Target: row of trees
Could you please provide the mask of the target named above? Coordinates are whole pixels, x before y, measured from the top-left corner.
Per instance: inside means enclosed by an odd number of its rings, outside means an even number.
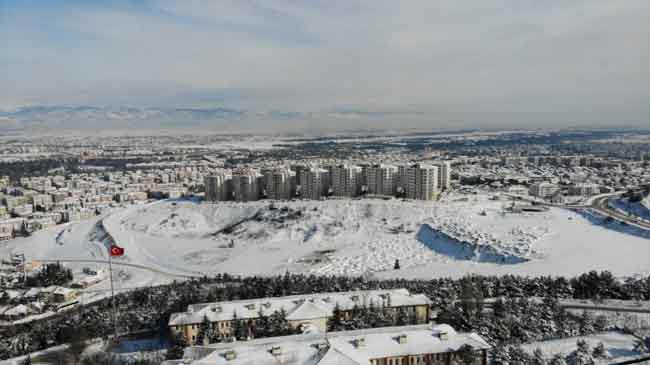
[[[288,274],[272,277],[234,277],[228,274],[126,292],[116,296],[119,307],[119,332],[126,333],[147,330],[167,334],[167,324],[171,313],[185,311],[187,306],[193,303],[245,299],[326,292],[375,289],[406,288],[412,292],[427,294],[439,311],[439,321],[448,323],[460,330],[476,331],[494,344],[515,344],[549,338],[564,337],[596,331],[606,326],[602,318],[584,318],[567,313],[557,303],[557,298],[606,299],[650,299],[650,277],[632,278],[622,282],[614,279],[609,272],[593,272],[569,279],[559,277],[475,276],[458,279],[406,280],[371,280],[361,277],[330,277]],[[112,333],[110,300],[103,300],[84,306],[76,312],[0,329],[0,360],[72,341],[75,333],[83,332],[85,338],[106,337]],[[360,308],[354,320],[330,324],[332,329],[349,329],[389,325],[408,322],[408,317],[399,315],[395,318],[388,318],[375,308]],[[255,337],[271,336],[284,332],[280,313],[280,319],[269,316],[269,323],[274,319],[273,325],[255,325]],[[482,298],[502,296],[507,299],[495,302],[493,311],[485,311]],[[542,302],[532,302],[520,298],[529,296],[550,297]],[[249,329],[246,322],[242,327]],[[206,329],[205,336],[211,335]]]
[[[67,268],[58,262],[44,265],[35,275],[28,275],[26,278],[26,287],[44,287],[52,285],[63,285],[73,281],[73,275],[71,269]]]

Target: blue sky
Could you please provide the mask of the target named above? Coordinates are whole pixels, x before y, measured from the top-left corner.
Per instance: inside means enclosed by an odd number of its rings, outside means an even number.
[[[0,94],[0,111],[32,105],[76,105],[154,107],[232,108],[263,116],[284,115],[300,116],[295,123],[317,123],[337,118],[361,126],[386,126],[399,119],[414,127],[567,126],[648,125],[650,90],[650,3],[646,0],[504,1],[488,0],[477,2],[451,0],[393,1],[244,0],[230,1],[44,1],[0,0]]]

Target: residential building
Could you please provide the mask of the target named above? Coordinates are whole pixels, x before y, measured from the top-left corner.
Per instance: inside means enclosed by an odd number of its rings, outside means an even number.
[[[373,165],[365,168],[365,179],[367,187],[367,193],[375,195],[385,195],[390,196],[394,195],[398,180],[398,167],[390,165],[379,164],[377,165]]]
[[[268,316],[275,312],[284,310],[287,314],[287,320],[292,327],[297,328],[306,325],[310,325],[323,332],[327,330],[327,321],[333,314],[334,309],[337,305],[343,319],[351,319],[353,309],[366,306],[373,305],[384,308],[388,315],[397,315],[401,309],[417,324],[427,323],[430,316],[430,301],[424,294],[411,294],[407,289],[394,289],[392,290],[377,290],[346,292],[324,293],[273,298],[266,298],[225,302],[196,304],[188,306],[187,311],[172,314],[168,324],[172,332],[182,333],[191,344],[195,342],[201,322],[206,318],[222,336],[230,336],[235,320],[256,320],[261,314]]]
[[[569,186],[569,195],[580,196],[591,196],[596,195],[600,193],[600,185],[593,183],[578,183],[573,185]]]
[[[318,167],[313,167],[302,170],[300,177],[300,193],[302,198],[307,199],[318,200],[327,194],[330,186],[330,178],[329,171]]]
[[[9,222],[4,222],[0,221],[0,241],[12,239],[14,236],[14,224],[13,224]]]
[[[228,200],[232,197],[231,188],[231,178],[233,177],[225,172],[221,172],[208,176],[204,177],[205,195],[205,200],[210,201],[224,201]]]
[[[439,191],[438,184],[439,179],[438,174],[439,168],[436,166],[421,164],[416,164],[409,166],[400,166],[398,169],[400,183],[400,187],[405,197],[410,199],[427,200],[431,200],[437,197]]]
[[[529,191],[530,195],[541,198],[547,198],[553,196],[553,194],[559,190],[559,188],[557,185],[544,181],[530,185]]]
[[[391,327],[336,332],[307,334],[260,339],[245,342],[223,343],[207,346],[188,347],[183,363],[197,365],[207,364],[225,365],[254,364],[258,365],[283,364],[308,365],[458,365],[462,364],[487,365],[487,355],[490,345],[476,333],[458,333],[450,326],[445,324],[435,325],[422,325]],[[468,363],[461,353],[467,348],[474,354],[472,362]],[[164,364],[178,364],[178,362],[168,362]]]
[[[278,168],[270,170],[264,172],[266,194],[269,199],[284,200],[292,198],[295,193],[295,173],[287,168]]]
[[[451,163],[448,161],[438,161],[433,164],[438,167],[438,190],[449,190],[451,187]]]
[[[329,167],[332,191],[334,196],[347,197],[354,197],[358,195],[360,191],[362,179],[362,169],[360,166],[348,165],[337,165]]]
[[[233,169],[232,180],[232,193],[234,200],[241,201],[254,201],[259,199],[260,193],[259,179],[260,175],[256,170],[249,168],[239,168],[234,170]]]

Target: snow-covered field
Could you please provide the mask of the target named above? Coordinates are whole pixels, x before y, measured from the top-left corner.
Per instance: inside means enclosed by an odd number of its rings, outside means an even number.
[[[643,355],[634,350],[635,337],[631,335],[618,332],[607,332],[589,336],[574,337],[562,339],[536,342],[523,345],[522,348],[531,354],[535,349],[539,348],[547,359],[556,354],[561,354],[565,356],[577,349],[576,341],[583,340],[592,348],[602,342],[608,355],[608,359],[598,359],[597,364],[609,364],[613,362],[623,361],[637,358]]]
[[[158,202],[121,209],[96,220],[66,226],[62,239],[63,245],[56,244],[56,237],[63,227],[37,233],[31,237],[0,243],[0,256],[24,251],[29,258],[56,259],[105,259],[104,241],[99,243],[97,223],[102,219],[103,226],[127,254],[117,262],[141,265],[149,270],[121,266],[124,287],[161,283],[186,275],[200,275],[227,272],[246,275],[283,273],[287,271],[320,274],[371,275],[378,278],[397,277],[426,278],[446,276],[458,277],[467,274],[576,275],[591,270],[609,270],[619,276],[650,273],[650,235],[634,234],[629,227],[600,224],[603,219],[558,208],[543,212],[505,213],[503,208],[511,204],[483,194],[451,194],[439,202],[387,200],[343,200],[275,202],[265,201],[243,203],[227,202],[212,204],[183,200]],[[392,270],[396,259],[400,264],[401,270]],[[78,269],[89,264],[69,263]]]

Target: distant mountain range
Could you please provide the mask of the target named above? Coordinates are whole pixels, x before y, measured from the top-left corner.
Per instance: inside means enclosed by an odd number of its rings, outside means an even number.
[[[45,129],[51,129],[104,128],[108,127],[113,128],[133,127],[138,128],[192,127],[204,125],[217,125],[224,122],[240,120],[246,115],[246,111],[220,107],[216,108],[155,108],[121,107],[71,106],[42,106],[38,105],[19,108],[13,111],[0,111],[0,129],[28,129],[32,128]]]

